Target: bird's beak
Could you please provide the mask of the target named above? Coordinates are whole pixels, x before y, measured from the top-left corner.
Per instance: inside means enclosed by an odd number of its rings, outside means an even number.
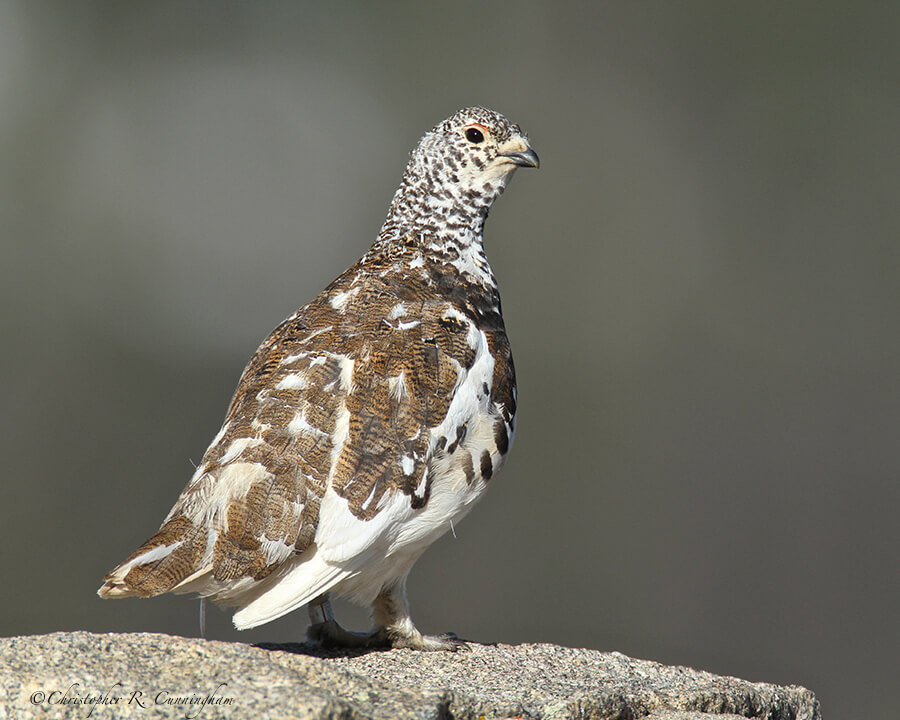
[[[526,143],[524,139],[517,137],[500,147],[501,152],[500,156],[506,158],[515,165],[521,167],[530,167],[537,168],[541,165],[539,158],[535,151]]]

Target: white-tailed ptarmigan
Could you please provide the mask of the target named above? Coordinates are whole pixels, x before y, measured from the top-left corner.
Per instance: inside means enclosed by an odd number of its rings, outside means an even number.
[[[233,619],[237,629],[253,628],[309,604],[311,638],[326,644],[407,647],[427,650],[456,649],[461,644],[452,636],[423,636],[411,621],[405,588],[408,572],[425,549],[468,512],[500,468],[512,442],[516,410],[515,373],[495,279],[484,252],[482,232],[489,210],[517,167],[538,167],[538,158],[519,127],[492,110],[465,108],[427,132],[414,150],[376,242],[360,260],[270,334],[245,368],[222,427],[158,532],[107,575],[98,595],[113,598],[192,592],[238,609]],[[333,620],[330,593],[372,606],[375,630],[365,635],[345,631]]]

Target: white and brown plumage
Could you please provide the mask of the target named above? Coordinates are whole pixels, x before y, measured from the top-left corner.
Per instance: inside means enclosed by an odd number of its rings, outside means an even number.
[[[192,592],[238,608],[233,621],[238,629],[252,628],[310,603],[311,637],[335,644],[383,644],[424,649],[454,649],[453,638],[422,636],[411,622],[405,590],[406,576],[422,552],[468,512],[502,464],[513,437],[516,408],[515,376],[495,279],[483,251],[482,230],[490,208],[517,167],[536,167],[539,161],[519,128],[491,109],[463,109],[427,133],[416,146],[377,240],[363,258],[271,333],[245,368],[224,423],[160,530],[107,576],[98,594],[110,598]],[[335,624],[329,603],[330,593],[373,605],[375,632],[365,636],[348,633]]]

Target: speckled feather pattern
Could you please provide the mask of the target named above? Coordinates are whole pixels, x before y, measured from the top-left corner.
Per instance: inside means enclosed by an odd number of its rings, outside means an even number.
[[[384,585],[402,581],[417,556],[477,501],[501,466],[514,437],[516,406],[515,371],[502,317],[498,288],[483,249],[482,230],[489,210],[517,165],[503,159],[502,148],[527,149],[527,141],[517,126],[486,108],[466,108],[432,129],[416,146],[380,233],[369,251],[311,302],[282,323],[264,341],[244,370],[223,425],[160,529],[106,577],[101,597],[153,596],[170,591],[195,592],[226,604],[245,607],[268,595],[270,608],[242,624],[262,623],[328,589],[370,603]],[[319,568],[306,589],[288,578],[303,564]],[[464,132],[474,126],[487,136],[474,144]]]

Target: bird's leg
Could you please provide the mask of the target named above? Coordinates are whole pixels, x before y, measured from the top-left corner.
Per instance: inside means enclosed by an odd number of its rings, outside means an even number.
[[[309,603],[308,610],[311,623],[307,630],[307,639],[323,647],[359,648],[390,647],[390,643],[385,634],[380,630],[376,630],[370,633],[358,633],[349,631],[341,627],[335,619],[328,592],[323,594]]]
[[[382,590],[373,604],[376,633],[381,632],[390,646],[394,648],[406,648],[431,651],[455,651],[466,648],[465,642],[458,639],[453,633],[431,636],[424,635],[416,629],[411,619],[409,606],[406,595],[406,582],[405,578],[396,584]]]

